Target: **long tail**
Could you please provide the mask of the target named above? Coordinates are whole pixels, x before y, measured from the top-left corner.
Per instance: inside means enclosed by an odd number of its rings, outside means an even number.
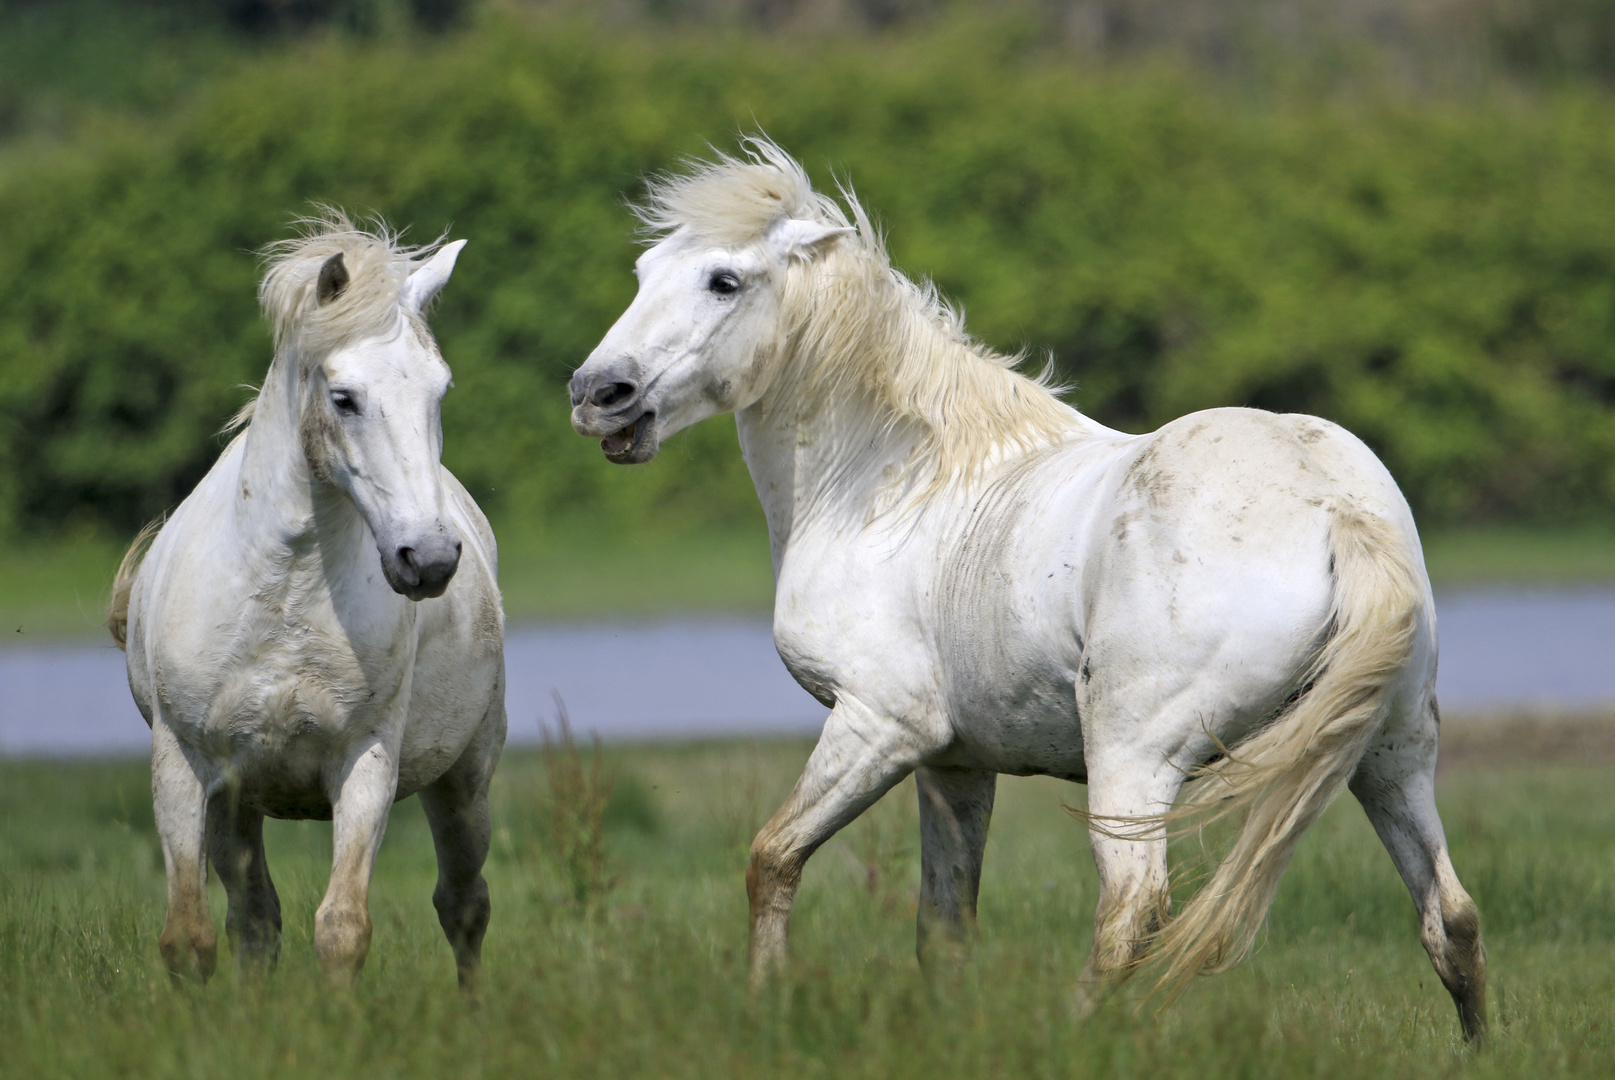
[[[130,596],[139,567],[150,545],[164,523],[164,518],[157,518],[142,528],[124,555],[115,574],[105,624],[118,647],[127,651],[127,627]]]
[[[1405,540],[1389,521],[1345,506],[1334,509],[1330,533],[1333,604],[1329,635],[1303,685],[1306,689],[1290,709],[1196,774],[1202,779],[1168,818],[1200,824],[1243,811],[1246,815],[1232,847],[1203,886],[1164,927],[1142,966],[1159,972],[1155,986],[1172,1000],[1196,974],[1226,971],[1250,950],[1300,836],[1344,788],[1390,707],[1390,685],[1409,660],[1424,588]]]

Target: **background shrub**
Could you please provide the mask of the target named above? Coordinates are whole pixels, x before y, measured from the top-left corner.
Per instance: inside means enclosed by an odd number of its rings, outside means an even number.
[[[457,380],[445,409],[447,460],[498,522],[576,517],[616,528],[659,514],[710,523],[757,512],[728,421],[705,424],[675,441],[657,464],[623,473],[568,428],[563,382],[632,296],[633,221],[624,206],[647,174],[760,125],[805,162],[822,187],[844,175],[888,228],[896,261],[967,306],[972,330],[999,348],[1049,350],[1077,405],[1107,423],[1140,431],[1190,409],[1233,404],[1319,413],[1351,427],[1383,455],[1427,523],[1612,518],[1615,504],[1615,105],[1595,89],[1475,98],[1252,96],[1177,68],[1132,64],[1102,69],[1042,42],[1035,23],[960,14],[883,37],[784,38],[665,30],[654,37],[582,19],[525,19],[494,10],[449,38],[318,39],[246,62],[178,110],[0,159],[0,534],[126,533],[183,497],[219,452],[216,432],[268,365],[269,339],[253,308],[257,247],[288,232],[290,218],[317,200],[381,214],[425,240],[444,230],[472,241],[433,321]]]

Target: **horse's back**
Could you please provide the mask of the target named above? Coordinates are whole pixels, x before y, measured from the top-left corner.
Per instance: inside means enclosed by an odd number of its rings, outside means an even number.
[[[1139,458],[1131,465],[1133,487],[1159,504],[1174,502],[1174,494],[1195,496],[1200,503],[1222,499],[1237,516],[1242,507],[1276,509],[1314,504],[1320,499],[1347,499],[1369,512],[1411,521],[1405,501],[1386,468],[1360,439],[1335,423],[1307,414],[1282,414],[1247,408],[1219,408],[1188,414],[1141,438]],[[1188,491],[1174,492],[1175,487],[1184,485]]]

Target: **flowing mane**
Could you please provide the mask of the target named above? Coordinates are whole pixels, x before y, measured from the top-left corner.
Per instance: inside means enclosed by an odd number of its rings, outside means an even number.
[[[402,288],[412,271],[439,248],[441,239],[424,245],[401,246],[398,234],[377,218],[371,231],[357,227],[342,209],[320,206],[314,215],[297,220],[299,235],[267,245],[263,250],[266,269],[258,291],[261,310],[271,325],[276,348],[275,362],[290,354],[306,365],[351,339],[388,330],[397,316]],[[322,265],[339,252],[350,277],[337,300],[323,306],[316,302],[315,290]],[[242,431],[253,417],[257,401],[255,395],[221,429],[222,435]]]
[[[320,355],[356,337],[387,330],[397,316],[402,288],[413,269],[435,252],[440,242],[414,246],[400,245],[398,235],[377,219],[371,231],[357,227],[342,210],[323,206],[314,216],[299,220],[300,235],[268,245],[264,250],[266,271],[259,290],[260,305],[273,330],[278,353],[292,350],[309,357]],[[339,252],[350,278],[338,297],[326,305],[316,303],[315,290],[322,265]]]
[[[915,423],[923,434],[914,461],[923,478],[917,489],[908,476],[909,490],[932,490],[953,478],[973,476],[996,454],[1009,449],[1029,449],[1065,438],[1083,428],[1081,415],[1058,398],[1047,371],[1035,378],[1017,370],[1026,354],[1001,355],[968,335],[961,313],[941,297],[932,282],[911,280],[892,266],[883,238],[849,187],[838,188],[846,208],[814,190],[803,168],[771,140],[748,138],[744,159],[718,153],[712,161],[692,163],[685,174],[655,177],[637,214],[652,239],[683,230],[698,242],[731,249],[761,242],[770,228],[785,219],[809,220],[847,231],[810,259],[793,262],[783,296],[792,356],[805,389],[816,396],[854,391],[876,404],[892,423]]]

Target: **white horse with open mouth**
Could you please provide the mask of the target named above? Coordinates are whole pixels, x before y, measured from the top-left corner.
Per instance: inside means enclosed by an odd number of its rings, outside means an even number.
[[[464,240],[432,249],[401,249],[386,232],[364,233],[333,211],[273,249],[259,297],[275,329],[277,352],[243,429],[156,536],[142,562],[138,540],[119,573],[108,625],[127,650],[131,691],[152,729],[154,805],[168,876],[168,912],[159,947],[171,971],[208,977],[215,963],[215,934],[204,889],[209,859],[228,893],[227,928],[244,967],[266,966],[277,956],[282,919],[261,842],[263,817],[333,819],[334,869],[316,920],[315,946],[323,969],[342,982],[359,972],[371,941],[368,882],[393,801],[419,792],[438,852],[439,878],[433,898],[464,983],[476,973],[490,900],[481,872],[489,844],[488,784],[505,738],[501,608],[493,533],[469,494],[441,464],[440,407],[451,378],[422,313],[449,277]]]
[[[971,928],[996,774],[1047,774],[1085,782],[1101,895],[1083,992],[1126,977],[1148,954],[1166,989],[1232,964],[1252,945],[1299,835],[1346,786],[1356,794],[1386,846],[1420,910],[1423,942],[1472,1040],[1483,1034],[1485,965],[1476,908],[1453,873],[1432,792],[1438,737],[1433,606],[1411,513],[1389,474],[1360,440],[1320,418],[1227,408],[1189,415],[1143,437],[1106,430],[966,336],[957,313],[891,267],[879,237],[849,191],[847,211],[812,190],[803,170],[773,143],[754,138],[747,160],[724,158],[654,182],[641,216],[657,240],[638,260],[639,295],[572,379],[573,425],[619,463],[648,461],[666,436],[717,412],[735,411],[743,452],[768,519],[776,579],[775,642],[793,676],[832,709],[795,792],[755,838],[748,870],[753,981],[783,962],[788,916],[805,860],[910,771],[918,777],[922,835],[921,956]],[[1176,914],[1169,911],[1167,843],[1171,822],[1241,811],[1239,835],[1209,881]]]

